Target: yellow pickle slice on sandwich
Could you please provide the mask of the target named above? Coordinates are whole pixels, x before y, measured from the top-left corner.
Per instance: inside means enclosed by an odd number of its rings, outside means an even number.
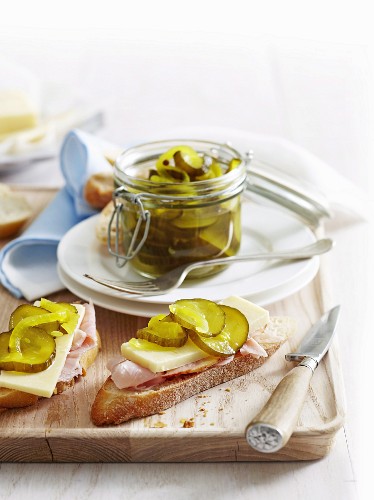
[[[225,314],[226,322],[221,332],[213,337],[208,337],[201,335],[195,331],[191,330],[189,331],[189,335],[192,341],[202,350],[213,356],[222,356],[224,357],[234,355],[243,346],[247,339],[249,331],[249,325],[246,318],[238,309],[227,306],[221,305],[219,306]]]
[[[79,315],[76,307],[66,303],[55,303],[45,299],[41,299],[38,305],[23,304],[19,306],[12,312],[9,322],[9,331],[0,334],[0,370],[34,373],[46,370],[52,363],[56,355],[56,346],[55,337],[73,333],[78,323]]]
[[[74,305],[67,303],[56,303],[48,300],[43,297],[40,301],[40,307],[41,307],[52,313],[66,313],[67,319],[60,325],[60,329],[63,333],[70,334],[74,332],[78,323],[79,315],[77,309]]]
[[[9,339],[9,349],[11,352],[14,351],[22,352],[21,344],[25,330],[28,330],[29,328],[36,327],[40,328],[42,325],[51,323],[57,321],[59,325],[65,323],[68,318],[68,314],[64,311],[58,311],[60,312],[49,313],[26,317],[20,320],[17,324],[13,329]],[[45,333],[51,337],[54,337],[46,331]]]
[[[4,332],[0,334],[0,370],[23,372],[30,373],[36,373],[47,369],[52,363],[56,354],[56,345],[54,337],[41,328],[28,326],[22,329],[17,338],[19,350],[9,351],[9,345],[12,331]]]
[[[9,330],[13,329],[17,326],[20,321],[28,317],[37,316],[46,314],[50,314],[50,312],[40,307],[28,304],[22,304],[15,309],[12,313],[10,317],[9,324]],[[47,333],[51,334],[59,329],[60,321],[53,321],[51,322],[42,324],[41,323],[39,327],[46,331]]]
[[[196,298],[198,299],[182,299],[178,300],[169,306],[172,319],[178,323],[183,327],[194,332],[200,336],[207,337],[213,337],[217,335],[221,332],[225,325],[226,318],[224,309],[217,305],[216,303],[206,299]]]
[[[164,347],[180,347],[184,345],[188,339],[188,335],[185,329],[180,324],[173,322],[169,316],[159,315],[150,319],[148,326],[137,331],[137,338],[149,341]]]

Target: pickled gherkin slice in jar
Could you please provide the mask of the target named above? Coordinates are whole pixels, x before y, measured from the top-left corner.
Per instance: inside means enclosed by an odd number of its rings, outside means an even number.
[[[223,309],[214,302],[206,299],[196,298],[198,299],[182,299],[178,300],[169,306],[171,317],[183,327],[205,337],[213,337],[219,334],[222,330],[225,324],[225,313]]]
[[[180,347],[184,345],[188,339],[188,335],[184,328],[179,324],[171,320],[170,317],[161,315],[161,317],[155,317],[150,320],[147,327],[137,330],[137,338],[149,341],[164,347]]]
[[[19,351],[9,351],[9,344],[12,331],[4,332],[0,334],[0,370],[15,371],[29,373],[36,373],[47,369],[52,363],[56,354],[56,346],[54,338],[44,330],[38,327],[28,327],[23,329],[19,336]]]
[[[194,331],[189,331],[189,335],[192,341],[201,349],[213,356],[222,356],[224,357],[233,355],[240,350],[248,338],[249,326],[247,319],[239,310],[228,306],[221,305],[219,306],[225,314],[226,319],[226,323],[221,332],[216,336],[208,338],[201,335]]]
[[[221,168],[220,164],[215,161],[213,161],[211,165],[209,167],[204,174],[196,176],[195,179],[197,181],[212,179],[219,177],[221,177],[223,174],[222,168]]]
[[[191,182],[210,179],[222,176],[223,172],[219,163],[214,159],[207,155],[203,156],[189,146],[177,146],[172,148],[160,156],[156,163],[157,175],[152,168],[149,173],[149,179],[155,182],[162,182],[161,179],[163,179],[167,182],[182,182]],[[180,175],[181,171],[187,175],[187,179],[181,179]]]
[[[163,165],[165,166],[173,164],[181,168],[186,165],[193,168],[200,168],[203,164],[203,159],[192,147],[180,145],[175,147],[171,148],[159,157],[156,163],[156,168],[157,168]],[[177,161],[175,161],[175,156],[177,153]]]
[[[230,161],[230,162],[226,173],[230,172],[235,169],[241,164],[241,160],[237,158],[235,158]]]
[[[209,226],[217,222],[218,217],[216,211],[210,210],[205,209],[207,208],[193,208],[184,210],[183,211],[180,216],[174,219],[171,223],[174,226],[180,228],[200,228]]]
[[[193,178],[197,176],[203,175],[207,172],[208,168],[204,163],[204,159],[200,156],[191,148],[184,147],[183,150],[179,150],[175,152],[173,156],[176,167],[180,168]]]
[[[161,179],[157,182],[178,182],[185,183],[190,181],[189,175],[183,170],[177,167],[172,166],[168,165],[163,165],[157,168],[159,178]],[[152,175],[151,180],[155,181],[154,177],[152,180]]]

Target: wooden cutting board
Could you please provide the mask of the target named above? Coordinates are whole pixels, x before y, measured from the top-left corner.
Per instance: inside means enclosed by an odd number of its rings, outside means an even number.
[[[205,392],[159,414],[112,427],[97,428],[90,422],[90,407],[97,391],[108,375],[105,364],[109,358],[118,353],[121,343],[134,335],[136,329],[145,325],[148,319],[96,308],[98,326],[102,340],[102,350],[95,364],[75,386],[60,395],[41,400],[35,406],[19,410],[9,410],[0,414],[0,461],[5,462],[201,462],[313,460],[325,456],[333,445],[335,436],[344,423],[344,394],[338,350],[338,333],[332,346],[316,371],[296,429],[286,447],[274,454],[260,454],[247,445],[244,435],[245,427],[264,404],[280,380],[293,365],[285,361],[284,355],[297,348],[300,340],[311,325],[328,309],[335,304],[331,296],[327,269],[330,256],[321,258],[321,268],[316,278],[300,292],[269,307],[271,315],[289,315],[296,319],[298,326],[296,334],[272,357],[260,368],[251,373]],[[6,329],[10,312],[23,301],[18,301],[1,288],[0,328]],[[72,301],[78,299],[67,290],[49,297],[53,300]]]

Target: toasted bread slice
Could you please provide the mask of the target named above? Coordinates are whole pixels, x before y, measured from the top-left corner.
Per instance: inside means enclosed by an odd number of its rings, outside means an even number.
[[[265,357],[257,358],[251,355],[237,356],[229,363],[222,365],[214,365],[200,372],[171,377],[161,384],[150,389],[141,390],[118,389],[110,377],[105,382],[96,397],[91,410],[91,419],[96,426],[112,424],[119,424],[134,418],[150,416],[165,410],[201,392],[228,381],[246,374],[261,366],[269,358]],[[291,318],[285,317],[271,318],[269,326],[262,335],[256,336],[256,340],[266,351],[269,357],[275,353],[286,339],[295,332],[295,323]]]
[[[27,407],[36,403],[39,398],[38,396],[21,391],[10,389],[0,387],[0,413],[6,409]],[[82,376],[85,376],[88,369],[95,361],[101,347],[101,339],[97,331],[97,343],[89,349],[83,353],[80,359],[80,363],[82,367]],[[55,393],[59,394],[73,386],[79,377],[73,377],[69,382],[57,382]]]

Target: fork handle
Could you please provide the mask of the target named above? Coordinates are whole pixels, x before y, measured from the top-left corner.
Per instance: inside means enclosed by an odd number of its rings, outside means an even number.
[[[229,264],[247,261],[264,260],[293,260],[310,258],[317,255],[324,253],[331,249],[333,245],[333,241],[327,238],[325,239],[321,239],[314,243],[303,248],[300,248],[293,251],[291,250],[275,252],[263,253],[244,255],[238,255],[230,257],[217,258],[206,261],[202,261],[190,264],[185,270],[187,272],[199,267],[209,266],[217,264]]]

